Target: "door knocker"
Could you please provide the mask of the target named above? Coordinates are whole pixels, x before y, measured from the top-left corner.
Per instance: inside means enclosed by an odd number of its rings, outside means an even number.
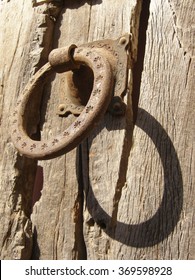
[[[31,79],[25,88],[18,101],[16,109],[13,114],[12,129],[12,140],[17,150],[22,154],[28,157],[42,160],[54,158],[68,152],[75,147],[88,135],[91,130],[97,123],[107,110],[117,115],[123,114],[125,110],[125,105],[122,100],[124,96],[127,86],[128,60],[128,52],[127,47],[129,44],[129,33],[116,40],[103,40],[78,46],[72,45],[69,47],[54,49],[50,54],[48,60],[50,61],[44,65]],[[24,119],[25,113],[28,109],[30,99],[36,91],[37,87],[42,86],[50,75],[55,72],[77,71],[83,65],[89,66],[93,73],[93,83],[90,97],[85,107],[79,106],[75,104],[71,104],[71,99],[66,98],[65,103],[68,99],[70,104],[61,104],[59,107],[59,115],[66,115],[67,112],[77,115],[76,120],[64,131],[60,134],[46,142],[42,140],[38,141],[31,139],[26,130],[26,124],[28,120]],[[72,106],[72,112],[70,108]]]

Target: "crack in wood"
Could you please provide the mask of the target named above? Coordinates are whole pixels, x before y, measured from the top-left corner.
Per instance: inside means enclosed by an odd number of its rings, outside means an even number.
[[[144,0],[142,4],[142,7],[140,16],[140,20],[138,38],[137,60],[134,65],[133,70],[133,78],[132,99],[133,113],[134,123],[135,123],[137,116],[138,108],[140,93],[141,80],[143,68],[145,52],[146,40],[146,33],[148,25],[148,21],[150,12],[149,13],[150,8],[150,4],[151,0]]]
[[[74,247],[72,251],[73,259],[87,260],[87,253],[86,246],[83,233],[83,222],[84,218],[83,217],[84,199],[84,195],[83,190],[84,186],[83,175],[82,168],[83,170],[83,159],[81,147],[80,145],[77,149],[78,149],[77,156],[77,166],[76,164],[78,183],[78,192],[77,197],[75,201],[74,210],[75,233],[75,236]]]
[[[111,219],[109,227],[110,227],[112,231],[115,231],[115,229],[117,222],[118,207],[120,202],[121,194],[122,196],[122,191],[126,184],[126,178],[127,174],[129,157],[132,145],[133,128],[132,117],[132,107],[130,103],[129,105],[131,106],[127,106],[126,117],[126,122],[125,135],[124,135],[122,151],[121,156],[119,167],[119,171],[117,183],[116,182],[115,194],[113,200],[113,209],[111,217]],[[130,94],[128,94],[128,98],[131,99]]]

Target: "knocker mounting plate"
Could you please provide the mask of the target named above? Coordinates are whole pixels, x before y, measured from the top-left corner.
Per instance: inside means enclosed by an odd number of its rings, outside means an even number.
[[[127,86],[128,62],[128,48],[130,41],[130,34],[126,34],[115,40],[108,39],[96,41],[91,43],[87,43],[79,46],[80,49],[85,48],[89,48],[91,52],[95,51],[98,52],[106,57],[111,65],[114,78],[113,97],[109,106],[108,109],[109,112],[114,115],[123,115],[125,112],[125,108],[126,106],[122,100],[126,92]],[[67,72],[68,88],[65,93],[64,99],[64,103],[60,104],[57,110],[57,114],[60,116],[66,116],[72,114],[76,116],[80,115],[81,112],[86,104],[92,90],[93,78],[92,74],[89,69],[83,67],[80,69],[75,69],[68,73]],[[98,56],[96,59],[98,60]],[[74,60],[74,54],[73,57]]]

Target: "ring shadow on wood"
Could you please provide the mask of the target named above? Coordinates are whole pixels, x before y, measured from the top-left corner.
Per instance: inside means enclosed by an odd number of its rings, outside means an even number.
[[[138,117],[136,123],[136,125],[148,135],[153,142],[160,156],[164,173],[164,192],[160,206],[154,215],[149,219],[139,224],[126,224],[117,220],[114,228],[110,226],[112,219],[102,208],[95,197],[89,180],[89,184],[87,192],[91,194],[90,195],[87,200],[87,204],[88,210],[94,220],[109,237],[122,243],[128,246],[142,248],[156,245],[157,244],[165,239],[172,233],[180,218],[183,204],[183,185],[181,169],[178,157],[172,142],[166,132],[157,120],[143,109],[139,108],[138,111]],[[155,129],[159,133],[153,133]]]

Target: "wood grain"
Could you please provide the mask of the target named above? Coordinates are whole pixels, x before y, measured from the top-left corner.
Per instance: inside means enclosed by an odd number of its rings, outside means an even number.
[[[194,200],[194,124],[193,120],[194,102],[194,83],[193,79],[194,65],[194,59],[192,55],[195,47],[189,42],[195,36],[191,17],[193,3],[189,1],[183,1],[179,8],[175,1],[151,1],[146,43],[145,55],[142,76],[138,115],[133,136],[133,146],[131,150],[128,164],[127,181],[122,191],[118,212],[118,223],[115,234],[115,239],[122,241],[123,245],[112,241],[113,251],[118,251],[117,258],[132,259],[194,259],[195,255],[194,238],[194,211],[195,207]],[[186,34],[188,29],[188,39]]]
[[[0,138],[0,150],[1,154],[0,171],[1,176],[0,185],[0,213],[0,237],[1,259],[30,259],[32,243],[32,232],[30,219],[32,192],[36,163],[18,156],[10,140],[10,116],[15,106],[16,99],[20,91],[29,78],[34,68],[33,61],[29,56],[32,49],[28,36],[30,32],[33,18],[33,10],[30,9],[29,3],[17,5],[17,1],[12,1],[8,3],[2,0],[0,6],[1,37],[0,60],[1,67],[0,74],[1,83],[0,92],[0,117],[1,121]],[[31,36],[33,37],[34,35],[32,31]]]
[[[0,5],[0,21],[2,28],[0,34],[1,47],[0,52],[0,94],[0,150],[2,155],[0,165],[0,241],[1,259],[191,259],[195,259],[194,196],[194,78],[194,1],[158,0],[145,1],[141,10],[142,1],[114,1],[110,0],[72,1],[64,1],[64,7],[46,3],[33,8],[30,1],[4,1]],[[100,123],[80,146],[63,156],[43,162],[27,159],[17,153],[10,140],[10,116],[15,107],[17,98],[31,77],[46,61],[51,49],[75,44],[77,45],[101,39],[116,38],[127,32],[133,34],[130,49],[131,60],[127,93],[125,99],[127,111],[124,117],[115,117],[107,113]],[[71,115],[67,118],[61,118],[56,114],[59,104],[64,102],[64,95],[67,88],[67,74],[55,74],[43,90],[43,96],[40,108],[29,118],[29,128],[35,139],[48,139],[64,130],[76,118]],[[136,122],[133,130],[133,111]]]
[[[43,235],[39,234],[38,239],[40,258],[92,258],[86,250],[91,250],[86,239],[84,244],[83,227],[83,207],[84,198],[82,192],[82,188],[88,187],[83,182],[81,177],[86,175],[87,169],[83,170],[83,165],[87,165],[85,159],[83,161],[83,148],[87,144],[86,140],[82,146],[74,151],[67,154],[64,157],[54,160],[50,163],[40,163],[44,170],[44,183],[42,197],[40,201],[35,205],[35,215],[33,212],[33,221],[36,228],[37,232],[48,232],[47,238]],[[62,12],[57,24],[54,40],[54,47],[60,47],[73,43],[77,45],[88,42],[100,39],[109,38],[114,39],[131,30],[130,24],[133,13],[134,15],[137,3],[129,4],[129,1],[123,1],[123,8],[122,13],[117,9],[118,3],[111,4],[111,1],[94,1],[90,4],[83,2],[79,4],[73,4],[67,1],[66,8]],[[104,191],[108,190],[118,171],[122,150],[122,144],[126,133],[124,127],[127,124],[125,118],[114,118],[107,115],[97,129],[92,132],[90,139],[94,139],[93,147],[87,148],[86,156],[92,157],[95,152],[98,162],[94,159],[94,171],[96,174],[93,178],[94,185],[102,194],[102,186]],[[65,75],[61,75],[57,75],[51,87],[51,92],[46,114],[50,114],[44,126],[45,132],[43,136],[47,138],[49,133],[55,134],[61,128],[69,124],[67,119],[66,124],[55,115],[56,110],[63,99],[63,92],[65,89]],[[110,169],[105,169],[104,165],[100,168],[102,157],[111,166],[113,162],[113,155],[117,163],[110,175]],[[106,18],[107,22],[102,21],[102,16],[109,12],[110,16]],[[62,199],[63,207],[57,210],[55,209]],[[60,240],[53,244],[55,239],[55,235],[59,236]],[[100,185],[96,184],[97,177],[101,177]],[[113,139],[119,143],[117,147],[113,145]],[[52,197],[59,202],[54,206]],[[57,97],[52,92],[61,92]],[[61,197],[60,190],[64,193],[66,197]],[[53,226],[47,222],[49,219]],[[75,163],[79,167],[75,169]],[[47,204],[47,212],[44,211]],[[43,220],[41,213],[45,215]],[[66,165],[61,163],[66,161]],[[79,18],[79,21],[73,20]],[[132,131],[132,122],[130,130]],[[106,199],[104,206],[108,201]],[[113,153],[116,148],[115,155]],[[56,223],[60,223],[59,227]],[[68,224],[66,222],[68,217]],[[98,150],[95,150],[97,146]]]

